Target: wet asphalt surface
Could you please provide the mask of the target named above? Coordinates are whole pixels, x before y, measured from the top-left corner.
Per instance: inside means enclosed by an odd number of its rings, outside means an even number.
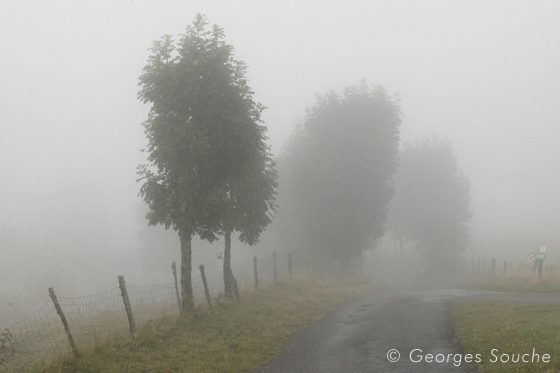
[[[360,296],[342,305],[317,322],[297,331],[283,348],[283,352],[257,369],[254,373],[275,372],[321,373],[380,372],[472,372],[476,364],[469,366],[465,363],[464,356],[453,336],[451,317],[451,306],[454,301],[464,300],[512,301],[543,303],[560,303],[560,297],[556,294],[511,294],[466,290],[441,281],[405,287],[395,287],[377,291]],[[461,362],[458,362],[457,354],[462,354]],[[399,353],[389,351],[395,348]],[[396,361],[392,362],[397,356],[401,357]]]

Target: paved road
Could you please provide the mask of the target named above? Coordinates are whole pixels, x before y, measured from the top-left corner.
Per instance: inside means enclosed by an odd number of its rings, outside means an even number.
[[[255,373],[274,372],[320,373],[383,372],[471,372],[463,360],[459,363],[456,355],[462,353],[452,341],[450,321],[450,307],[453,301],[469,299],[559,303],[560,297],[556,294],[519,294],[515,295],[500,293],[464,290],[445,284],[426,283],[420,286],[395,288],[375,292],[363,295],[341,306],[317,322],[298,331],[284,347],[282,353],[257,369]],[[388,358],[397,357],[396,353],[387,356],[390,349],[397,349],[401,358],[396,362],[390,362]],[[434,361],[426,362],[426,354],[432,354]],[[435,362],[436,357],[440,361],[445,358],[444,362]]]

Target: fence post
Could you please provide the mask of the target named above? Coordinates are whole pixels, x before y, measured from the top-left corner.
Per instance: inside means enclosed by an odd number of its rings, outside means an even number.
[[[120,275],[118,276],[119,286],[123,300],[123,301],[127,315],[131,334],[133,334],[136,332],[136,328],[130,303],[130,302],[126,288],[125,279],[124,281],[124,276]]]
[[[255,256],[253,257],[254,271],[254,277],[255,291],[259,290],[258,289],[258,280],[257,263],[257,257]]]
[[[210,310],[211,308],[212,310],[212,306],[210,294],[207,282],[204,269],[204,265],[200,265],[199,267],[201,274],[202,279],[205,293],[206,299]]]
[[[180,296],[178,286],[177,274],[176,267],[176,263],[174,262],[173,261],[172,266],[173,274],[174,278],[176,294],[178,305],[180,313],[182,313],[183,309],[182,311]]]
[[[543,267],[543,262],[545,261],[541,260],[538,260],[538,273],[539,279],[542,279]]]
[[[63,325],[69,341],[72,352],[74,356],[78,356],[78,351],[74,341],[67,321],[59,304],[56,296],[52,287],[51,286],[48,290],[51,298],[53,302],[58,315],[60,316]]]
[[[277,275],[276,258],[276,251],[273,251],[273,258],[274,274],[274,279],[275,285],[277,282]]]
[[[532,271],[532,273],[533,275],[538,266],[538,260],[535,260],[533,266]]]
[[[289,253],[288,256],[288,267],[289,277],[291,281],[292,275],[292,253]]]
[[[233,273],[231,277],[232,283],[233,292],[237,302],[241,302],[241,300],[240,293],[239,293],[237,281],[233,275]]]
[[[517,269],[517,273],[522,269],[523,261],[521,261]]]

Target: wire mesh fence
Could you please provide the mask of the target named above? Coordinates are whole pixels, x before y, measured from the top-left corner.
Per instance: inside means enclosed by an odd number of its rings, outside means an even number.
[[[0,372],[22,372],[36,365],[42,365],[72,353],[68,335],[53,302],[48,302],[32,314],[9,327],[0,337]],[[115,288],[93,295],[71,298],[57,296],[57,300],[67,322],[73,340],[78,351],[83,351],[120,336],[130,333],[130,325],[120,287]],[[178,317],[180,313],[180,302],[177,297],[175,283],[141,286],[126,286],[127,293],[135,324],[140,325],[165,317]],[[257,263],[258,269],[257,276],[259,284],[266,284],[287,276],[288,272],[287,262],[288,254],[279,254],[276,258],[276,269],[274,269],[274,258],[266,258]],[[255,285],[255,262],[251,261],[230,266],[240,289],[252,289]],[[219,298],[224,286],[222,270],[213,270],[205,273],[208,286],[212,299]],[[206,305],[204,286],[201,275],[196,275],[193,268],[192,286],[195,304]]]

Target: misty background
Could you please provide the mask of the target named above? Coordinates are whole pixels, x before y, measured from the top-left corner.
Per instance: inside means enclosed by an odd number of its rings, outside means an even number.
[[[0,275],[0,297],[15,305],[25,294],[14,294],[15,282],[22,279],[38,298],[47,298],[47,287],[59,285],[61,295],[75,296],[115,287],[119,273],[137,284],[171,282],[170,262],[179,260],[179,240],[161,228],[148,227],[143,215],[148,209],[138,195],[136,167],[147,160],[141,151],[147,144],[142,125],[150,108],[137,100],[138,80],[153,41],[165,34],[181,34],[197,13],[205,13],[210,23],[224,27],[227,42],[236,48],[236,58],[247,63],[249,84],[255,92],[254,99],[267,107],[263,114],[274,156],[280,153],[295,124],[314,101],[315,94],[340,89],[364,79],[399,94],[404,117],[400,129],[403,144],[433,133],[451,139],[459,165],[471,182],[472,247],[465,257],[492,256],[518,263],[541,245],[549,247],[545,264],[556,264],[560,259],[560,48],[560,3],[553,1],[372,1],[271,1],[264,2],[248,1],[82,1],[27,1],[0,4]],[[216,256],[224,249],[222,239],[213,245],[193,242],[193,265],[221,265]],[[256,247],[241,247],[235,242],[232,261],[244,261],[272,247],[274,222]],[[375,250],[391,255],[391,248],[379,247]]]

